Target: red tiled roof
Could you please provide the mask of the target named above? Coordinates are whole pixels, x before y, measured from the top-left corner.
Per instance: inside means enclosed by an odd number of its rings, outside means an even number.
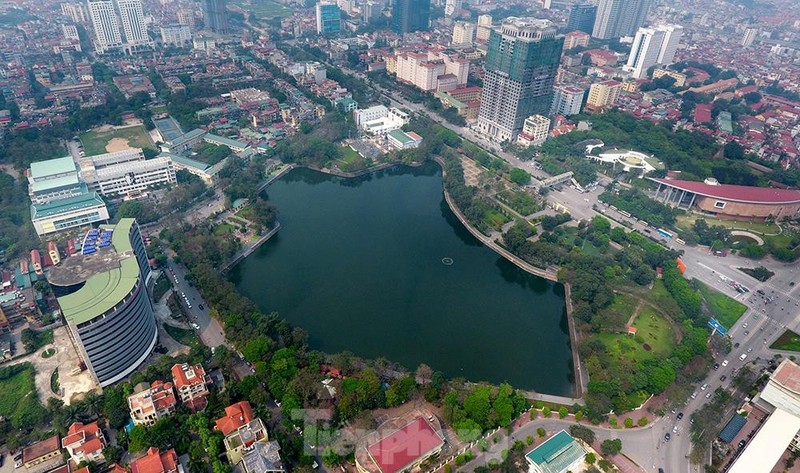
[[[241,401],[225,408],[226,416],[216,420],[216,429],[222,432],[226,436],[253,420],[252,408],[248,401]]]
[[[724,184],[716,185],[711,185],[701,182],[669,179],[651,178],[656,182],[700,195],[730,201],[761,204],[784,204],[800,202],[800,191]]]
[[[176,470],[177,462],[177,456],[173,448],[161,454],[157,448],[151,447],[148,450],[146,455],[131,462],[130,467],[132,473],[168,473]]]
[[[204,383],[205,372],[202,366],[198,364],[198,365],[191,366],[187,364],[176,364],[171,367],[172,374],[175,385],[179,391],[183,386],[200,384]],[[193,371],[193,377],[189,378],[188,374]]]
[[[95,437],[87,441],[82,445],[74,449],[75,452],[92,453],[99,451],[103,449],[103,445],[99,438]]]
[[[383,473],[394,473],[402,470],[424,455],[441,446],[444,442],[425,419],[418,417],[406,426],[379,441],[368,448],[370,454]]]

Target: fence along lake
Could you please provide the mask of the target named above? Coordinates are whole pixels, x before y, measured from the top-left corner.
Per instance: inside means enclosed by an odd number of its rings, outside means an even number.
[[[399,166],[356,178],[341,178],[302,168],[294,169],[267,188],[268,199],[278,208],[281,231],[231,270],[229,278],[265,312],[277,311],[284,319],[307,330],[311,347],[331,354],[346,350],[366,358],[385,358],[413,370],[422,362],[450,377],[463,377],[470,381],[507,382],[518,388],[566,396],[572,395],[573,375],[563,286],[528,274],[480,243],[459,221],[444,201],[441,169],[431,162],[415,168]]]

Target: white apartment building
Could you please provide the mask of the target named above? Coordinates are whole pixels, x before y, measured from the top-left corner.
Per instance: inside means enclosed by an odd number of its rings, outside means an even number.
[[[191,43],[192,39],[191,31],[189,26],[177,24],[178,25],[168,25],[160,28],[160,31],[162,42],[165,46],[183,47]]]
[[[98,53],[102,54],[110,50],[120,49],[123,44],[120,28],[113,2],[110,0],[88,0],[89,12],[95,33],[95,48]]]
[[[385,134],[398,129],[409,122],[409,118],[407,114],[401,110],[396,108],[388,108],[382,105],[378,105],[364,109],[360,109],[354,110],[354,118],[356,126],[365,132],[374,135],[378,135]]]
[[[104,195],[126,195],[143,191],[153,186],[176,183],[175,169],[171,160],[167,157],[159,157],[145,161],[142,149],[131,149],[123,151],[81,158],[80,161],[81,175],[91,190],[99,192]]]
[[[661,25],[654,27],[640,28],[636,33],[627,64],[622,68],[636,78],[645,78],[649,68],[657,64],[667,65],[671,64],[683,33],[683,27],[676,25]]]
[[[580,113],[585,93],[585,90],[572,86],[555,86],[553,100],[550,112],[550,115],[559,115],[568,116]]]
[[[452,57],[441,51],[429,51],[425,53],[401,53],[396,58],[396,72],[398,80],[411,84],[426,92],[435,91],[439,88],[439,77],[446,75],[455,75],[455,88],[462,87],[467,84],[470,63],[467,59]]]
[[[76,26],[73,24],[63,24],[61,26],[63,35],[65,39],[78,41],[80,40],[78,32]]]
[[[138,51],[143,48],[146,49],[153,47],[153,43],[150,39],[147,30],[147,26],[145,22],[143,9],[141,0],[116,0],[117,5],[125,38],[125,48],[130,52]]]
[[[79,3],[75,4],[71,3],[61,3],[61,10],[63,14],[70,17],[74,23],[85,23],[87,19],[83,5]]]
[[[752,45],[758,34],[758,30],[755,28],[747,28],[744,35],[741,43],[743,47],[749,47]]]
[[[459,21],[455,23],[453,28],[452,43],[453,46],[471,46],[473,42],[475,33],[475,25],[468,22]]]
[[[525,119],[522,132],[518,136],[517,143],[523,146],[538,146],[545,142],[547,138],[551,121],[547,117],[540,115],[534,115]]]
[[[493,20],[491,15],[485,14],[478,17],[476,33],[476,40],[479,42],[484,43],[488,41],[490,34]]]
[[[445,15],[449,17],[454,15],[461,9],[463,4],[463,0],[446,0],[445,7]]]

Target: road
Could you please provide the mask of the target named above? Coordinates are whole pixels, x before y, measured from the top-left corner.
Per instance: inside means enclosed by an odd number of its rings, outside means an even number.
[[[181,296],[180,298],[186,312],[189,316],[192,322],[196,323],[200,328],[197,332],[204,344],[210,347],[216,347],[222,345],[226,342],[223,329],[218,321],[210,316],[208,306],[203,300],[198,290],[189,284],[186,280],[186,269],[181,265],[177,264],[169,257],[167,265],[169,270],[165,274],[170,277],[174,290],[179,297],[184,292],[191,303],[191,308],[190,310]]]

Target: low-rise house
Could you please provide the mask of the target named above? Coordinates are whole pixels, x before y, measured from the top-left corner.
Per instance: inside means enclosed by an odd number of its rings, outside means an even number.
[[[147,450],[146,455],[131,462],[130,467],[131,473],[183,473],[183,469],[179,462],[175,450],[171,449],[161,454],[157,448],[152,447]]]
[[[185,363],[183,364],[176,364],[171,368],[175,388],[182,403],[186,405],[194,412],[205,409],[208,402],[207,397],[209,393],[208,386],[209,379],[206,375],[203,367],[199,364],[193,366]]]
[[[61,453],[61,445],[58,434],[47,439],[34,443],[22,450],[22,462],[27,471],[47,471],[64,463],[63,457]]]
[[[216,429],[223,433],[227,457],[236,472],[247,473],[279,473],[284,471],[279,453],[280,448],[276,441],[268,441],[268,434],[262,419],[253,416],[252,409],[248,401],[243,401],[225,408],[226,416],[216,420]]]
[[[73,461],[77,464],[84,462],[105,463],[106,460],[102,451],[107,445],[106,440],[102,431],[96,422],[85,424],[78,422],[74,422],[69,428],[67,436],[62,439],[62,447],[66,449]]]
[[[159,381],[155,381],[151,385],[147,383],[141,383],[134,388],[135,393],[128,397],[128,403],[131,414],[131,417],[135,425],[153,425],[160,419],[174,413],[176,408],[176,398],[173,389],[172,383]]]

